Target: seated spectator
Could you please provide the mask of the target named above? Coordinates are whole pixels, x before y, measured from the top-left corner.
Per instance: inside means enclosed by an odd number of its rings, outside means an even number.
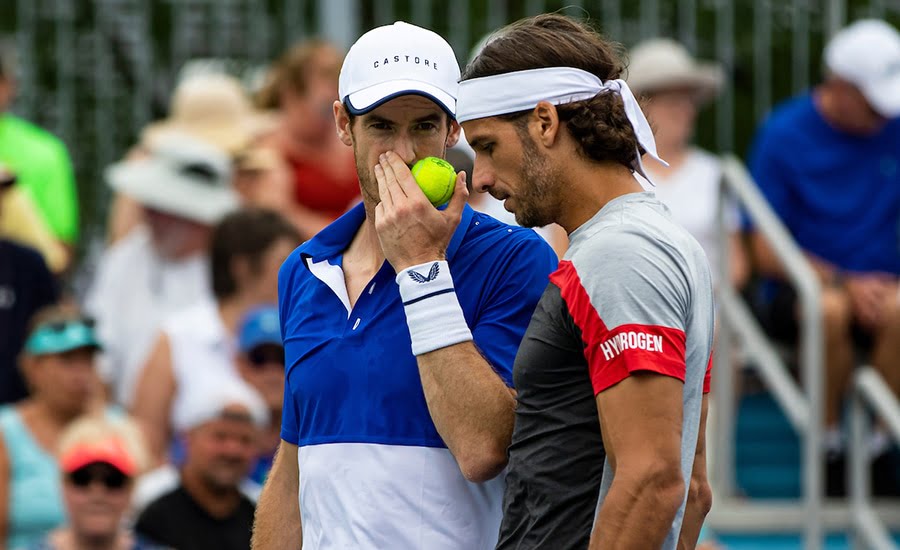
[[[21,367],[32,395],[18,404],[0,407],[0,542],[0,546],[12,549],[28,546],[65,521],[61,491],[59,470],[55,456],[60,434],[78,417],[92,410],[102,409],[101,388],[94,365],[99,344],[91,324],[73,306],[49,306],[35,315],[21,360]]]
[[[45,306],[55,303],[58,298],[57,284],[41,256],[37,251],[7,240],[0,230],[0,405],[15,402],[27,396],[27,390],[16,362],[26,336],[27,324],[36,311]],[[5,226],[6,212],[3,206],[10,184],[0,176],[0,227]]]
[[[183,427],[186,431],[186,455],[177,487],[150,503],[140,515],[136,525],[137,533],[151,540],[178,550],[246,550],[249,546],[255,505],[241,492],[240,485],[247,475],[257,452],[259,429],[268,423],[267,411],[258,396],[244,383],[234,379],[210,388],[198,388],[199,399],[194,401]]]
[[[262,208],[274,211],[293,222],[296,213],[293,198],[292,178],[289,167],[283,157],[273,147],[255,144],[239,153],[235,159],[235,172],[234,185],[242,200],[242,204],[248,207]],[[303,230],[298,225],[298,231]]]
[[[823,82],[810,91],[775,108],[757,134],[750,158],[750,167],[757,184],[808,259],[822,282],[821,302],[825,343],[827,482],[828,495],[844,495],[844,440],[840,425],[840,413],[854,365],[854,351],[859,345],[896,394],[900,387],[900,305],[897,298],[900,261],[897,234],[900,217],[900,122],[900,34],[883,20],[860,20],[837,33],[825,47],[824,58],[827,73]],[[767,287],[769,310],[767,314],[768,325],[776,339],[796,339],[798,307],[795,291],[784,283],[784,269],[763,237],[756,232],[752,242],[759,271],[779,283]],[[887,435],[879,432],[870,444],[875,457],[873,465],[873,488],[876,493],[896,493],[896,465],[889,460]]]
[[[335,132],[333,109],[338,96],[338,78],[343,57],[335,47],[325,42],[314,40],[295,46],[286,52],[278,62],[260,96],[260,107],[279,110],[279,122],[274,132],[262,141],[265,145],[274,147],[288,162],[293,178],[294,213],[290,220],[301,228],[302,238],[307,239],[338,217],[359,200],[360,192],[353,151],[340,142]]]
[[[667,39],[652,39],[636,45],[631,51],[627,80],[635,95],[644,99],[644,112],[653,126],[659,155],[669,163],[668,167],[650,161],[644,168],[655,186],[652,190],[671,211],[673,219],[683,226],[698,240],[708,257],[714,278],[718,276],[717,267],[723,238],[731,240],[730,277],[732,284],[739,288],[745,284],[749,275],[749,267],[739,229],[739,215],[735,206],[727,210],[728,235],[720,235],[717,225],[717,207],[720,194],[721,166],[716,156],[692,144],[698,110],[720,91],[724,78],[719,65],[704,64],[694,60],[682,45]]]
[[[136,536],[127,528],[124,520],[130,508],[130,500],[136,479],[146,465],[146,456],[139,429],[125,418],[113,419],[91,414],[76,421],[61,435],[58,455],[62,476],[62,492],[67,520],[66,525],[50,533],[40,542],[30,546],[30,550],[153,550],[159,548]]]
[[[247,312],[260,304],[274,304],[277,300],[277,276],[280,265],[300,242],[295,228],[273,211],[246,209],[230,214],[216,228],[210,241],[211,277],[214,299],[204,299],[165,320],[154,348],[141,372],[135,395],[133,412],[144,428],[154,460],[163,461],[174,434],[173,428],[182,423],[200,389],[230,377],[240,378],[234,363],[238,324]]]
[[[131,403],[136,382],[157,335],[160,321],[178,310],[210,299],[211,293],[207,250],[213,225],[238,206],[238,198],[231,185],[232,174],[231,161],[224,152],[186,135],[169,134],[147,158],[112,165],[106,176],[112,188],[141,203],[144,212],[142,224],[106,251],[100,261],[96,277],[87,295],[84,307],[97,319],[99,336],[104,344],[104,374],[116,400],[126,406]]]
[[[70,257],[68,249],[54,236],[29,197],[17,184],[17,176],[5,166],[0,163],[0,237],[34,249],[42,255],[46,263],[54,273],[62,273],[68,266]]]
[[[276,306],[263,306],[250,311],[244,318],[239,331],[238,342],[239,349],[236,359],[238,370],[242,378],[259,393],[267,405],[269,413],[269,423],[260,436],[260,455],[250,475],[252,480],[262,486],[272,465],[275,452],[281,440],[280,434],[284,388],[284,379],[285,355],[281,334],[278,310]]]
[[[252,104],[241,83],[235,78],[228,75],[215,73],[201,73],[187,76],[179,82],[172,95],[167,118],[150,124],[142,130],[139,143],[128,155],[129,161],[147,156],[173,133],[186,135],[216,147],[231,156],[245,149],[255,136],[274,126],[274,120],[254,110]],[[117,193],[113,200],[108,223],[109,242],[114,244],[142,222],[142,209],[140,203],[126,193]]]
[[[0,161],[18,175],[18,185],[32,202],[43,221],[60,244],[72,247],[77,240],[79,226],[78,199],[71,162],[65,143],[45,130],[11,114],[7,110],[11,104],[15,93],[15,70],[11,50],[0,50]]]

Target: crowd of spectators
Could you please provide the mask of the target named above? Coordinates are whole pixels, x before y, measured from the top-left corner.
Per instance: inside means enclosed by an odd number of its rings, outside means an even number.
[[[145,128],[121,161],[106,168],[104,183],[113,191],[104,249],[86,295],[66,293],[79,235],[79,213],[71,160],[60,139],[7,111],[16,88],[11,58],[0,58],[0,549],[248,548],[255,500],[279,442],[285,364],[276,305],[278,268],[291,251],[361,200],[353,150],[338,141],[333,110],[343,53],[329,43],[316,40],[293,46],[277,61],[259,90],[249,90],[235,76],[202,73],[185,76],[173,91],[169,115]],[[828,493],[844,496],[842,405],[854,365],[871,361],[895,392],[900,391],[900,242],[900,35],[883,21],[853,23],[828,43],[822,83],[774,108],[760,126],[747,160],[756,183],[821,278],[825,349]],[[699,112],[729,81],[720,65],[694,59],[683,45],[668,39],[654,39],[632,47],[627,82],[641,99],[667,167],[647,162],[647,187],[656,193],[702,246],[715,266],[728,239],[730,271],[715,281],[747,292],[773,340],[797,342],[796,296],[771,248],[735,204],[726,204],[724,233],[716,222],[722,172],[717,155],[691,144]],[[876,492],[899,496],[898,463],[886,432],[878,427],[872,439]],[[447,152],[457,169],[471,170],[472,156],[464,144]],[[473,206],[502,218],[508,214],[488,197],[472,197]],[[538,230],[563,255],[566,235],[551,227]]]

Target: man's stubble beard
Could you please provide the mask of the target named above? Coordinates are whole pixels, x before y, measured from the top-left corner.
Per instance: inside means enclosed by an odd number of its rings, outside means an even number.
[[[524,133],[519,133],[523,151],[522,167],[520,173],[520,188],[516,197],[516,205],[515,220],[522,227],[542,227],[557,221],[559,210],[559,199],[553,192],[558,189],[560,179],[555,170],[551,169],[547,156],[539,152],[531,137]]]
[[[375,207],[380,201],[380,195],[378,191],[378,185],[372,172],[372,167],[364,166],[358,152],[356,143],[354,140],[352,147],[354,155],[354,160],[359,181],[362,198],[367,207]]]

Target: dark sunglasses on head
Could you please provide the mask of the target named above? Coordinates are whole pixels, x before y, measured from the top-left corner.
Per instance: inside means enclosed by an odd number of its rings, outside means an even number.
[[[127,485],[130,479],[125,474],[110,466],[102,465],[90,465],[71,472],[68,476],[70,483],[74,486],[80,488],[85,488],[96,482],[100,482],[107,490],[116,490],[121,489]]]
[[[17,182],[17,178],[15,175],[9,174],[0,173],[0,189],[5,189],[10,188]]]
[[[247,354],[249,361],[253,366],[259,368],[271,364],[278,364],[284,367],[285,358],[284,347],[273,345],[264,345],[251,349]]]

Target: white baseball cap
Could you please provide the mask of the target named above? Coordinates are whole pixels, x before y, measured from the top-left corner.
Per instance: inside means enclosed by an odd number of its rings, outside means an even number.
[[[838,32],[826,46],[824,56],[826,67],[835,75],[855,85],[860,90],[872,107],[880,114],[889,118],[900,116],[900,35],[891,25],[881,20],[867,19],[857,21]]]
[[[358,115],[366,113],[390,100],[403,95],[420,95],[432,100],[440,106],[451,116],[455,116],[458,85],[460,71],[456,57],[450,45],[439,35],[429,30],[399,21],[391,25],[381,26],[367,32],[354,43],[344,59],[339,78],[339,96],[351,114]]]
[[[264,401],[257,391],[242,379],[236,377],[230,378],[226,377],[212,381],[208,384],[191,389],[190,398],[186,399],[181,407],[174,409],[172,416],[172,426],[178,432],[186,432],[206,423],[221,417],[231,407],[243,409],[257,428],[264,428],[269,422],[269,413]]]

